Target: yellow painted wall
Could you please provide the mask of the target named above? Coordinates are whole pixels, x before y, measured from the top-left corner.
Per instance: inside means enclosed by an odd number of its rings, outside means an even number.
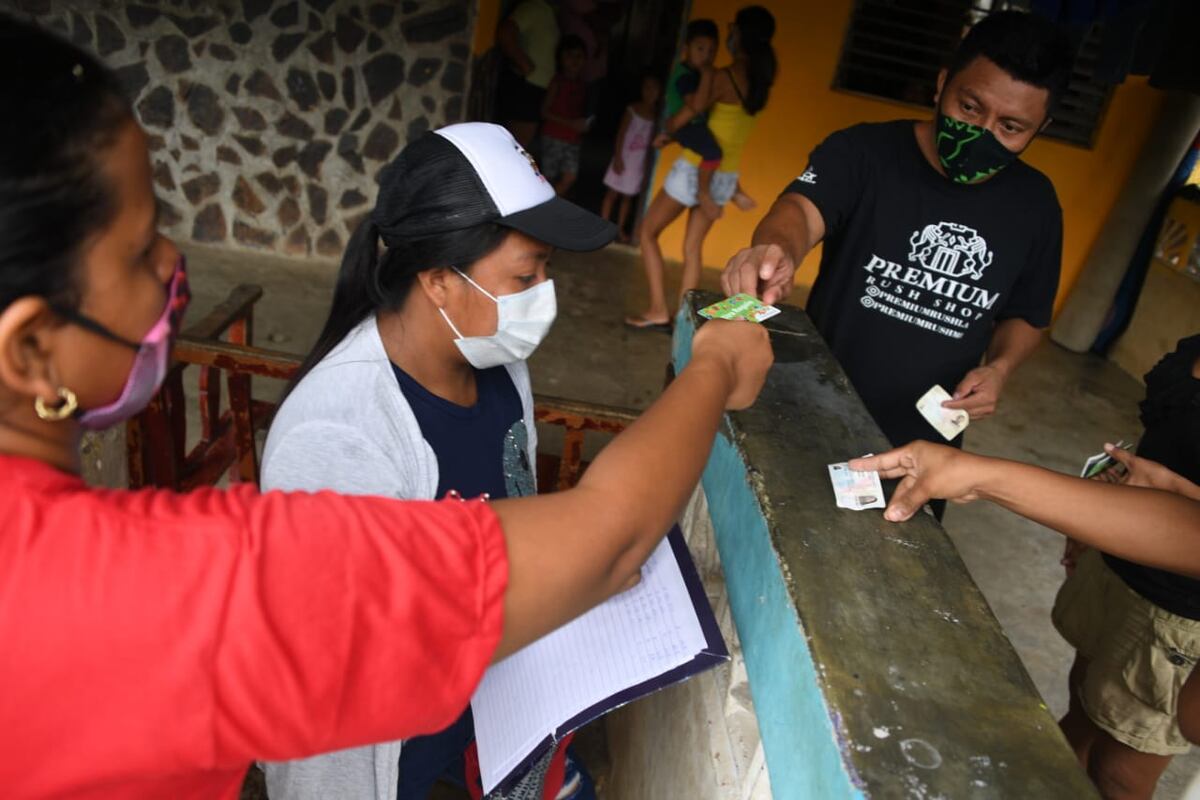
[[[474,55],[479,56],[486,52],[495,42],[495,33],[499,22],[501,6],[501,0],[477,0],[476,25],[473,41],[473,49]]]
[[[783,187],[804,168],[808,152],[830,132],[860,122],[927,116],[926,111],[830,90],[853,0],[756,0],[773,12],[778,23],[775,44],[781,70],[769,101],[748,144],[742,165],[742,184],[760,203],[759,209],[745,214],[730,206],[712,230],[705,244],[705,264],[722,267],[729,255],[748,243],[754,227]],[[1137,77],[1117,88],[1092,150],[1040,138],[1030,147],[1025,160],[1051,177],[1064,212],[1063,276],[1058,297],[1058,307],[1077,278],[1086,256],[1107,216],[1158,113],[1163,96]],[[712,17],[724,29],[740,4],[722,0],[693,0],[693,18]],[[665,231],[662,241],[667,255],[680,257],[683,227],[681,219]],[[811,285],[819,259],[819,249],[805,261],[797,282]],[[657,189],[677,151],[673,146],[663,152],[656,180]]]

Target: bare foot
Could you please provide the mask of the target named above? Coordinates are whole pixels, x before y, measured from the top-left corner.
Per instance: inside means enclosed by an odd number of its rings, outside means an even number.
[[[757,201],[747,194],[741,191],[737,191],[734,195],[732,199],[735,205],[742,211],[750,211],[757,207]]]

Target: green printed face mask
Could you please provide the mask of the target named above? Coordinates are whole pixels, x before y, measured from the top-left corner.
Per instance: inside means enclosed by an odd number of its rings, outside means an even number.
[[[1012,151],[1002,145],[989,130],[945,115],[939,109],[936,120],[936,148],[940,162],[948,177],[956,183],[969,184],[977,182],[993,175],[1017,159],[1020,153]]]

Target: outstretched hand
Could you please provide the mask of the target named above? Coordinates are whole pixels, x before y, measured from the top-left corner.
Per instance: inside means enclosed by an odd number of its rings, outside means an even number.
[[[1102,476],[1112,482],[1117,482],[1132,486],[1156,489],[1174,492],[1195,499],[1200,492],[1197,486],[1167,467],[1155,461],[1134,454],[1115,445],[1106,443],[1104,448],[1111,458],[1123,467],[1123,475],[1115,469],[1105,471]]]
[[[920,440],[882,454],[849,460],[849,468],[859,471],[877,471],[881,478],[901,479],[883,516],[890,521],[897,522],[908,520],[931,499],[945,499],[957,502],[968,502],[978,498],[975,487],[979,476],[976,469],[975,457],[958,449]]]
[[[721,277],[722,289],[729,297],[742,292],[761,299],[766,304],[771,305],[783,300],[792,288],[796,268],[793,258],[781,247],[774,244],[755,246],[738,251],[728,262]]]

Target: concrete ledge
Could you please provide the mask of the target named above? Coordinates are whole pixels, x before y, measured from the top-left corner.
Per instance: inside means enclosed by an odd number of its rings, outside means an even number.
[[[613,768],[606,795],[614,800],[640,800],[647,798],[702,800],[773,800],[744,659],[732,617],[704,490],[698,488],[679,522],[731,656],[729,663],[642,699],[610,714],[605,722]]]
[[[878,512],[848,512],[835,508],[825,466],[888,445],[803,311],[788,309],[769,323],[777,362],[756,407],[727,417],[703,479],[733,618],[741,641],[773,794],[775,798],[924,797],[1086,798],[1096,795],[949,539],[933,518],[925,514],[903,525],[886,524]],[[677,369],[687,362],[698,309],[719,298],[694,292],[676,320],[674,358]]]

